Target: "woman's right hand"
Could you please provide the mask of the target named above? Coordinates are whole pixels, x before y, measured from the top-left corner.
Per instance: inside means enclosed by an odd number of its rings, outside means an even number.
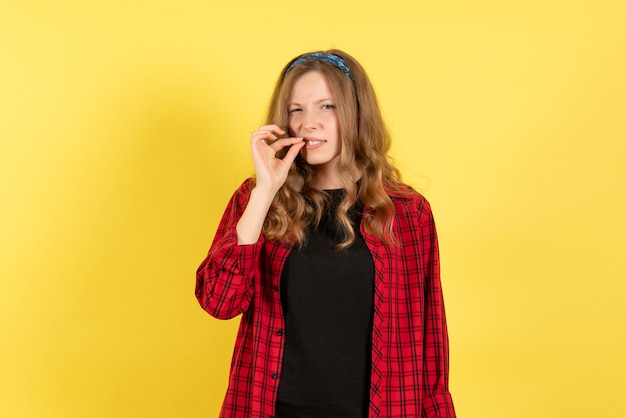
[[[264,191],[268,193],[273,197],[284,183],[287,177],[290,168],[297,155],[305,144],[303,138],[296,138],[292,137],[284,138],[278,138],[286,133],[283,129],[276,125],[267,125],[261,127],[252,133],[251,142],[252,157],[256,174],[256,188]],[[276,158],[276,154],[285,147],[290,147],[283,159]]]

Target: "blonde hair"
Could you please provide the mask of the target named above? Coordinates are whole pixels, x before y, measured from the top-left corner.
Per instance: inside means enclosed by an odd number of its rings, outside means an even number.
[[[340,227],[344,232],[344,240],[336,247],[345,248],[355,240],[355,232],[348,217],[348,211],[358,200],[369,208],[363,215],[363,225],[366,231],[389,244],[397,243],[393,232],[394,205],[388,193],[406,194],[407,190],[400,182],[400,174],[389,160],[390,136],[383,121],[373,88],[362,66],[351,56],[340,50],[319,51],[338,56],[344,60],[350,69],[353,80],[340,69],[329,63],[315,59],[310,59],[290,68],[296,57],[285,66],[278,79],[268,109],[267,124],[275,124],[284,128],[288,127],[288,99],[294,84],[304,73],[317,71],[324,75],[334,97],[341,141],[341,150],[338,164],[339,180],[346,193],[337,210],[337,217]],[[266,238],[286,242],[297,242],[301,247],[306,241],[305,228],[309,225],[318,226],[325,209],[329,203],[329,195],[311,186],[315,177],[315,169],[298,156],[292,165],[286,181],[273,200],[263,226],[263,233]],[[361,173],[358,190],[354,176],[353,166]],[[284,152],[277,156],[282,158]]]

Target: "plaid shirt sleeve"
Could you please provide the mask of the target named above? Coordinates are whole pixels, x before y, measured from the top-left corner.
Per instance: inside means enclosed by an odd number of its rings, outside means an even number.
[[[238,245],[236,229],[236,225],[245,207],[254,181],[248,178],[232,196],[224,213],[207,256],[197,270],[195,294],[201,306],[210,314],[219,319],[229,319],[239,315],[248,309],[253,293],[253,281],[258,272],[260,251],[264,237],[260,237],[257,243],[249,245]]]

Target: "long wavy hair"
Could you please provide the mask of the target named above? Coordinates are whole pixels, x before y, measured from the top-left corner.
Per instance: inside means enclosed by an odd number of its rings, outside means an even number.
[[[373,88],[362,66],[350,55],[340,50],[333,49],[319,52],[337,55],[345,60],[353,76],[353,80],[333,65],[313,58],[296,66],[285,75],[286,71],[298,57],[289,62],[282,71],[276,84],[268,109],[267,124],[275,124],[284,128],[288,128],[288,100],[295,82],[304,74],[311,71],[317,71],[324,75],[335,102],[341,142],[341,149],[338,165],[339,180],[346,192],[337,209],[337,219],[345,237],[337,246],[338,250],[351,245],[355,238],[355,232],[347,213],[357,200],[368,208],[363,215],[363,226],[367,232],[389,244],[397,244],[393,230],[395,208],[389,194],[405,194],[411,190],[401,184],[399,172],[389,159],[390,136],[385,126]],[[318,226],[330,201],[328,194],[312,187],[316,172],[315,167],[306,163],[302,157],[298,156],[291,167],[286,181],[275,196],[263,225],[263,234],[267,238],[285,242],[295,242],[301,246],[306,243],[306,228]],[[360,180],[354,177],[354,167],[361,175]],[[286,150],[277,156],[282,159]]]

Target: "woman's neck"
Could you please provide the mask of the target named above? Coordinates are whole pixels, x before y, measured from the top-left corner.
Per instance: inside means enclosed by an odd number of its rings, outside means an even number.
[[[344,185],[341,180],[338,172],[331,173],[325,172],[320,170],[316,172],[312,180],[312,187],[318,190],[327,190],[340,189],[344,187]],[[355,183],[362,177],[360,171],[355,168],[351,171],[353,171],[353,177]]]

